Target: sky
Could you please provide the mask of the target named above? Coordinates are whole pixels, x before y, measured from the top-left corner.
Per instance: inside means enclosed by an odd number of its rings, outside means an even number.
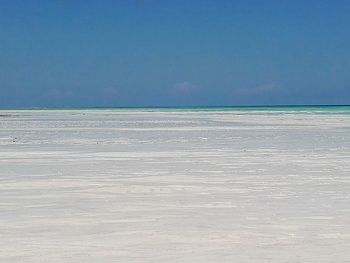
[[[0,108],[33,107],[96,107],[159,106],[225,106],[260,105],[350,104],[350,1],[346,0],[287,0],[171,0],[127,0],[123,1],[55,0],[50,1],[28,0],[0,0]]]

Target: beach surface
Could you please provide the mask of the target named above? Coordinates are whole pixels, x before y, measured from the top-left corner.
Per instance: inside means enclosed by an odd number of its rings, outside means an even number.
[[[24,110],[0,111],[0,262],[59,262],[70,263],[85,262],[277,262],[350,262],[350,110],[253,110],[234,110],[118,109],[95,110]]]

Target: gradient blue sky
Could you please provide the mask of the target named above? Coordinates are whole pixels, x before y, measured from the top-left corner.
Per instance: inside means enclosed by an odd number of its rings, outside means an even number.
[[[43,107],[130,106],[162,106],[308,104],[350,104],[350,1],[298,0],[289,1],[212,0],[158,1],[154,0],[96,1],[62,0],[58,1],[0,0],[0,107]]]

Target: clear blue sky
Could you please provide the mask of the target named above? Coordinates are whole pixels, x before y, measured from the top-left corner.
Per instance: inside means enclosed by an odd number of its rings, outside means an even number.
[[[195,0],[174,1],[154,0],[96,1],[62,0],[58,1],[0,0],[0,107],[23,107],[148,106],[164,106],[300,104],[350,104],[350,1],[310,0],[268,0],[264,1],[236,0]]]

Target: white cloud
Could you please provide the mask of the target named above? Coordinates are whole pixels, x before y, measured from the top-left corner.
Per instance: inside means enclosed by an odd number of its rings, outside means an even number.
[[[187,81],[183,81],[185,82],[176,83],[173,87],[173,93],[174,91],[175,95],[182,96],[191,96],[191,95],[199,90],[199,88],[198,86]]]

